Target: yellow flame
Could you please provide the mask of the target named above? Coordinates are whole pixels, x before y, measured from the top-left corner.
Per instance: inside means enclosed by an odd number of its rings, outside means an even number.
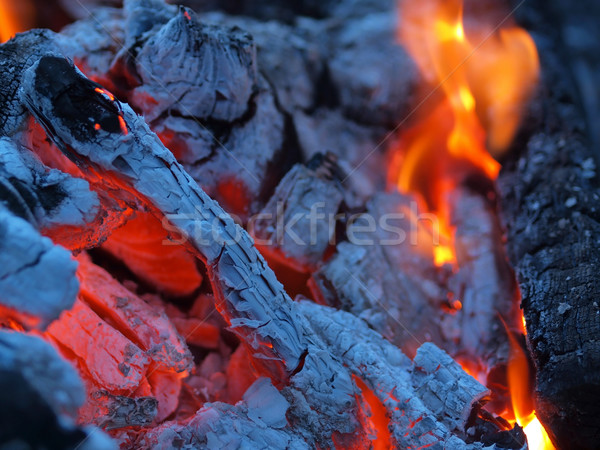
[[[555,448],[550,440],[546,431],[538,419],[534,414],[530,421],[523,427],[528,441],[528,446],[529,450],[555,450]],[[519,425],[523,426],[522,424]]]
[[[417,65],[424,78],[433,87],[445,94],[436,108],[428,109],[412,128],[404,131],[399,140],[399,151],[402,155],[400,166],[391,168],[397,188],[403,192],[419,192],[426,201],[428,208],[439,216],[441,235],[448,238],[434,248],[434,258],[437,265],[455,261],[453,242],[453,228],[450,222],[450,214],[442,213],[446,193],[459,183],[462,177],[477,170],[492,180],[497,177],[501,165],[488,152],[489,147],[496,157],[510,145],[520,121],[522,110],[537,80],[539,66],[535,45],[527,32],[507,22],[496,31],[491,23],[474,30],[465,29],[463,22],[463,5],[461,0],[434,0],[418,1],[402,0],[400,4],[400,16],[399,39]]]
[[[534,450],[555,450],[544,428],[536,416],[532,396],[533,388],[530,384],[530,371],[527,357],[522,347],[508,327],[504,324],[508,335],[510,347],[510,357],[507,372],[513,411],[515,418],[514,422],[518,423],[523,428],[528,440],[529,449]]]

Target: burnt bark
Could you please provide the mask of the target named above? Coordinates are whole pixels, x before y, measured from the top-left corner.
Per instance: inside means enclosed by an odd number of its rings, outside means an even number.
[[[507,231],[507,250],[520,284],[529,345],[537,371],[536,380],[536,411],[555,444],[561,448],[597,448],[600,437],[598,422],[600,410],[600,317],[598,271],[600,267],[600,212],[597,207],[600,194],[595,155],[585,135],[585,125],[576,101],[568,71],[556,51],[557,43],[551,38],[553,30],[544,29],[538,16],[524,18],[540,32],[535,36],[540,55],[542,79],[538,95],[530,108],[540,120],[525,120],[526,128],[505,162],[498,181],[501,211]]]

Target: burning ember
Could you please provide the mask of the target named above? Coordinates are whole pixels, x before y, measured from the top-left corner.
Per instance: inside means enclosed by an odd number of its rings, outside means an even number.
[[[27,448],[259,448],[554,449],[549,437],[564,447],[564,413],[558,420],[535,371],[544,369],[537,323],[555,310],[528,315],[533,288],[523,290],[537,267],[518,251],[514,230],[527,232],[518,213],[522,196],[505,188],[518,189],[530,178],[510,175],[540,162],[525,152],[545,140],[521,125],[523,117],[534,113],[541,64],[533,38],[493,1],[485,8],[455,0],[402,1],[362,0],[281,5],[267,1],[222,5],[190,1],[187,8],[158,0],[126,0],[117,7],[104,0],[60,0],[61,14],[73,21],[58,33],[43,29],[14,34],[34,26],[36,2],[0,2],[0,101],[0,392],[5,392],[0,444]],[[585,180],[595,176],[593,159],[576,160]],[[568,319],[572,305],[564,300],[557,310]],[[573,208],[580,200],[574,197],[560,208]],[[515,224],[500,220],[516,213]]]

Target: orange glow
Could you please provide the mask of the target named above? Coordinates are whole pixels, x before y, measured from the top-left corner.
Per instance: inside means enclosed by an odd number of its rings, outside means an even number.
[[[417,192],[423,195],[430,210],[438,215],[439,223],[439,243],[434,243],[434,261],[437,266],[456,263],[453,240],[454,231],[449,212],[445,210],[445,195],[470,174],[478,172],[492,179],[496,178],[501,165],[489,154],[488,149],[497,157],[510,145],[519,123],[522,110],[537,81],[538,73],[538,60],[535,45],[529,35],[518,27],[507,24],[494,31],[493,24],[485,25],[485,17],[477,19],[483,24],[472,30],[463,26],[463,6],[461,0],[432,0],[421,2],[404,0],[400,2],[400,16],[399,39],[412,57],[430,87],[444,94],[435,106],[427,109],[412,126],[401,134],[390,173],[393,183],[402,192]]]
[[[384,405],[368,386],[364,383],[365,382],[354,374],[353,379],[362,394],[362,398],[368,407],[369,411],[366,411],[366,421],[365,428],[370,430],[374,435],[372,442],[372,448],[375,450],[387,450],[392,448],[391,441],[391,434],[388,428],[389,424],[389,419]]]
[[[128,135],[128,131],[126,123],[123,117],[119,115],[118,119],[122,133],[126,136]]]
[[[115,99],[114,95],[105,89],[101,88],[94,88],[95,92],[99,93],[108,97],[110,101],[115,101]]]
[[[3,305],[0,305],[0,329],[5,328],[11,329],[17,331],[23,331],[29,329],[33,329],[39,326],[41,322],[39,318],[33,315],[21,312]]]
[[[16,33],[24,31],[33,27],[34,23],[34,10],[33,6],[29,0],[22,0],[18,1],[12,0],[0,0],[0,43],[3,43],[13,37]]]

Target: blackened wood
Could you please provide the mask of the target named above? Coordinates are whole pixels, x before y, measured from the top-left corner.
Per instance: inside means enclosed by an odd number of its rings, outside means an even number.
[[[0,136],[11,136],[22,127],[26,119],[26,109],[18,97],[18,90],[23,71],[36,61],[45,53],[55,48],[55,34],[48,30],[35,30],[17,36],[0,47]]]
[[[108,414],[99,425],[106,430],[110,430],[132,426],[148,426],[153,422],[157,414],[158,401],[153,397],[138,397],[134,398],[123,396],[116,396],[105,393],[109,399],[108,408]]]
[[[542,79],[539,93],[533,104],[539,118],[538,127],[531,132],[531,121],[524,123],[530,132],[514,146],[519,149],[508,156],[499,177],[501,213],[507,228],[507,248],[510,259],[515,268],[521,289],[523,310],[526,320],[529,346],[537,369],[536,386],[537,413],[556,445],[561,448],[596,448],[600,439],[598,420],[600,409],[600,285],[597,281],[600,268],[598,245],[600,238],[599,186],[594,153],[585,136],[585,126],[573,96],[564,64],[555,52],[556,42],[550,37],[554,27],[535,36],[541,60]],[[541,22],[532,21],[538,28]]]

